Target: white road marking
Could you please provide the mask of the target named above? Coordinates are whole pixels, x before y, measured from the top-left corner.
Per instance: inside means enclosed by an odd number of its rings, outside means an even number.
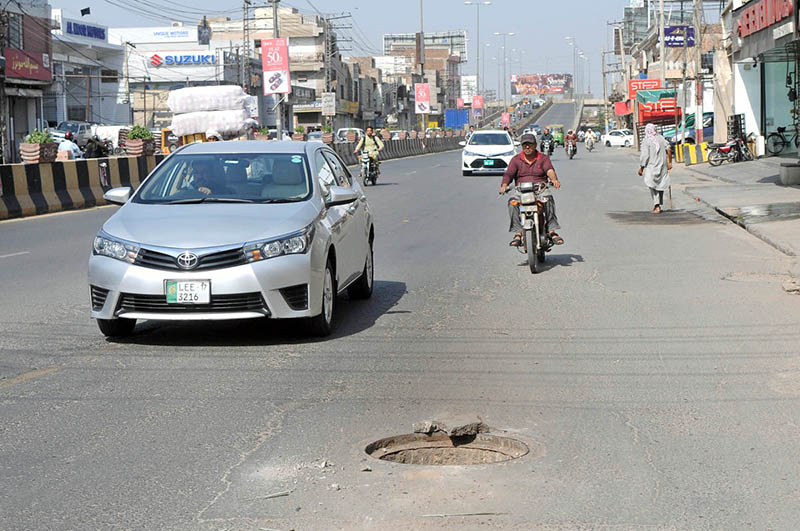
[[[30,252],[28,251],[22,251],[24,252],[19,252],[2,255],[0,255],[0,259],[5,258],[30,254]]]

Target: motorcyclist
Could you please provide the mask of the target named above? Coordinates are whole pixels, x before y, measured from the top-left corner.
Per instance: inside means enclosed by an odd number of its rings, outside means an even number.
[[[585,137],[585,141],[587,148],[587,149],[591,149],[593,146],[595,142],[595,136],[593,131],[590,127],[586,133]]]
[[[552,155],[554,148],[555,142],[553,137],[548,127],[546,127],[543,132],[542,137],[540,141],[540,150],[545,152],[545,142],[549,142],[549,150],[548,155]]]
[[[370,126],[368,126],[365,131],[365,135],[359,141],[354,151],[354,154],[358,154],[362,150],[367,151],[371,159],[376,163],[376,172],[380,175],[380,167],[378,159],[379,154],[384,148],[384,143],[378,136],[374,134],[374,129]]]
[[[97,135],[93,135],[88,141],[85,150],[85,156],[87,159],[108,157],[108,151]]]
[[[521,137],[522,152],[513,158],[504,174],[499,194],[505,194],[512,182],[516,185],[524,182],[545,183],[550,182],[557,190],[561,186],[549,156],[536,150],[536,137],[529,133]],[[520,222],[519,199],[517,194],[508,201],[508,208],[510,219],[510,232],[515,232],[515,236],[508,245],[518,247],[523,244],[523,228]],[[561,245],[565,242],[555,231],[560,228],[556,214],[554,199],[551,195],[545,205],[546,230],[554,244]]]
[[[60,142],[58,147],[58,151],[67,151],[71,153],[71,159],[79,159],[83,158],[83,154],[80,149],[78,145],[73,141],[73,132],[67,131],[64,136],[64,140]]]
[[[574,153],[577,153],[577,147],[578,137],[573,130],[569,130],[565,136],[564,141],[565,153],[569,154],[569,147],[571,143],[574,149]]]

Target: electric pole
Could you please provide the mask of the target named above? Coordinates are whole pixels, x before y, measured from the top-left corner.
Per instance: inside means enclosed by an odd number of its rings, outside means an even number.
[[[276,113],[276,137],[279,141],[283,139],[283,112],[281,99],[281,95],[275,95],[278,99],[275,109]],[[279,0],[270,0],[272,4],[273,18],[273,38],[279,38],[280,34],[279,29],[278,8]]]
[[[695,45],[695,64],[696,98],[695,121],[696,134],[695,138],[696,144],[701,144],[703,141],[703,100],[704,85],[701,71],[702,69],[702,62],[703,48],[702,44],[703,38],[703,8],[701,0],[695,0],[694,5]]]
[[[604,128],[605,134],[608,134],[608,95],[607,91],[606,68],[606,58],[605,60],[606,53],[604,47],[601,51],[601,66],[603,86],[603,94],[604,124]]]
[[[666,62],[665,58],[666,54],[665,31],[664,4],[664,0],[660,0],[659,27],[660,51],[661,75],[662,87],[666,87],[666,75],[665,66]]]
[[[249,94],[250,90],[251,70],[251,63],[250,59],[251,53],[251,45],[249,15],[249,10],[250,0],[243,0],[243,38],[242,53],[240,61],[244,61],[242,72],[242,87],[246,94]]]

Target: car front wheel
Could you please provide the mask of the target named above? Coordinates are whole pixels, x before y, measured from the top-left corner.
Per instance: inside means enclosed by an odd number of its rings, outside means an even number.
[[[332,331],[332,325],[336,303],[336,291],[335,278],[330,257],[327,262],[323,279],[321,309],[321,313],[311,319],[311,330],[313,335],[321,337],[330,335]]]

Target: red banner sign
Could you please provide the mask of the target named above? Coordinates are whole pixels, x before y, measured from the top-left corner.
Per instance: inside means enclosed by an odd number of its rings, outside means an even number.
[[[415,104],[416,114],[428,114],[431,112],[430,103],[430,87],[429,83],[415,83]]]
[[[484,103],[483,96],[473,96],[472,101],[472,108],[475,109],[483,109],[484,105]]]
[[[761,0],[754,3],[743,11],[740,16],[737,23],[739,36],[744,37],[765,29],[791,16],[793,12],[793,0]]]
[[[264,89],[264,95],[277,94],[287,94],[291,92],[288,46],[288,38],[276,38],[274,39],[262,39],[261,43],[262,65]]]
[[[9,78],[26,79],[46,81],[52,81],[52,75],[50,67],[49,57],[43,55],[38,53],[5,48],[4,53],[6,60],[6,76]]]
[[[510,127],[510,113],[505,112],[501,114],[501,123],[502,127]]]
[[[457,98],[457,108],[459,109],[463,109],[464,107],[464,99],[462,98]]]
[[[637,94],[638,90],[649,90],[658,89],[662,88],[660,79],[634,79],[629,81],[629,99],[635,99]]]

